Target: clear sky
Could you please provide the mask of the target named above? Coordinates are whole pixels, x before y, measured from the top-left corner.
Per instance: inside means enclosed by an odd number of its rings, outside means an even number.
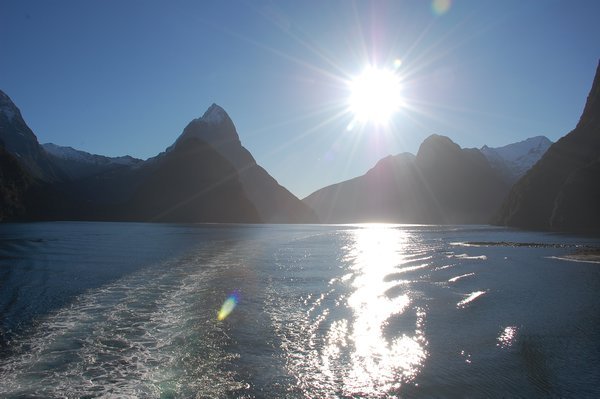
[[[41,143],[51,142],[99,154],[113,156],[129,154],[143,159],[156,155],[174,142],[189,121],[200,116],[214,102],[224,107],[234,121],[243,144],[272,176],[301,198],[321,187],[363,174],[383,156],[405,152],[416,153],[422,140],[433,133],[447,135],[463,147],[499,146],[541,134],[555,141],[574,127],[583,108],[600,55],[600,1],[595,0],[397,1],[157,1],[143,0],[63,1],[0,0],[0,88],[14,100]],[[357,126],[348,110],[349,82],[369,65],[391,69],[401,80],[404,106],[385,126],[368,123]]]

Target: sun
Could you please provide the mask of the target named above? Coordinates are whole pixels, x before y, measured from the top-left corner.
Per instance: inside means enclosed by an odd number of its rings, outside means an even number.
[[[349,82],[349,88],[350,92],[349,103],[349,111],[354,114],[355,119],[360,122],[370,122],[378,124],[387,124],[392,116],[399,111],[403,103],[401,93],[402,86],[400,77],[394,71],[387,69],[380,69],[372,66],[367,68],[358,76]]]

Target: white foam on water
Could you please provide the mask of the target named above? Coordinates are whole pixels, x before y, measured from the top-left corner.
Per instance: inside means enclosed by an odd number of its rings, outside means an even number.
[[[455,282],[461,279],[471,276],[475,275],[475,273],[465,273],[467,274],[460,275],[449,279],[448,282]]]
[[[547,259],[553,259],[571,262],[582,263],[587,263],[600,264],[600,260],[590,259],[581,259],[570,257],[549,256]]]
[[[465,253],[461,254],[457,254],[451,253],[446,256],[449,258],[454,258],[468,260],[487,260],[487,256],[485,255],[472,256]]]
[[[201,391],[213,396],[223,396],[227,391],[240,388],[231,375],[220,371],[219,365],[231,359],[220,349],[218,339],[223,336],[222,326],[217,323],[213,310],[197,306],[199,296],[210,296],[211,292],[206,292],[211,274],[210,268],[195,266],[190,258],[153,267],[81,296],[72,304],[46,317],[28,335],[15,339],[11,344],[14,354],[0,361],[0,393],[9,396],[30,395],[46,397],[77,397],[88,395],[131,397],[158,397],[162,395],[179,394],[185,395]]]
[[[487,293],[487,291],[476,291],[471,293],[470,292],[467,297],[457,303],[457,307],[459,308],[463,308],[474,301],[478,298]]]

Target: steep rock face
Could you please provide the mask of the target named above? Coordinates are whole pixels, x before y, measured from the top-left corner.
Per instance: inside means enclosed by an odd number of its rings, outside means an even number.
[[[192,138],[198,138],[209,144],[234,165],[247,196],[252,202],[258,211],[262,220],[267,223],[313,223],[317,221],[317,217],[312,210],[281,185],[258,164],[248,150],[242,146],[236,128],[227,113],[219,105],[213,104],[205,113],[202,118],[196,119],[190,122],[176,142],[175,147],[180,141]],[[167,149],[167,153],[172,150],[173,146]]]
[[[129,156],[113,157],[109,157],[93,154],[83,151],[77,150],[71,147],[60,146],[52,143],[47,143],[42,145],[54,165],[68,178],[72,180],[105,172],[109,170],[114,169],[132,166],[140,164],[143,161]]]
[[[552,144],[550,140],[543,136],[536,136],[517,143],[513,143],[502,147],[492,148],[485,146],[481,147],[481,151],[492,167],[497,170],[510,185],[514,184],[520,178],[541,158]]]
[[[23,218],[26,214],[26,204],[25,206],[27,192],[34,181],[27,171],[23,169],[18,161],[9,153],[5,149],[1,142],[0,145],[0,221],[13,220]]]
[[[429,192],[429,196],[435,201],[437,210],[441,216],[437,223],[457,224],[462,223],[487,223],[501,203],[509,188],[496,171],[494,171],[481,152],[476,149],[462,149],[446,137],[434,135],[426,139],[420,147],[416,160],[417,166]]]
[[[575,129],[551,146],[539,162],[522,178],[514,185],[507,199],[504,203],[495,221],[498,224],[531,229],[582,232],[600,232],[600,217],[598,207],[600,174],[598,174],[598,164],[600,160],[600,62],[581,118]]]
[[[179,140],[173,149],[155,164],[136,172],[142,177],[138,186],[120,210],[123,219],[169,222],[226,222],[257,223],[261,221],[255,207],[247,197],[239,180],[239,176],[233,165],[206,143],[196,138],[188,138],[183,140]]]
[[[372,222],[429,223],[486,223],[508,190],[506,185],[478,150],[462,149],[445,136],[432,135],[423,142],[416,157],[410,154],[403,154],[387,157],[379,161],[375,167],[362,176],[318,190],[303,200],[315,210],[322,221],[330,223]]]
[[[64,175],[57,169],[39,143],[36,136],[27,125],[23,119],[20,111],[8,96],[4,92],[0,91],[0,139],[4,144],[5,150],[16,158],[21,164],[33,177],[47,181],[57,181],[63,179]]]

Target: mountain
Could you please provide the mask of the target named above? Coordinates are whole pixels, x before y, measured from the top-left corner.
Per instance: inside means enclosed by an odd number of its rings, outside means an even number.
[[[61,146],[51,143],[42,144],[43,148],[49,156],[53,164],[58,167],[67,178],[72,179],[79,179],[83,177],[105,172],[112,169],[137,165],[143,161],[129,156],[113,157],[109,157],[93,154],[70,147]]]
[[[481,148],[481,152],[485,156],[492,167],[500,172],[507,182],[512,185],[520,178],[540,159],[552,144],[550,140],[543,136],[536,136],[520,142],[510,144],[502,147],[492,148],[485,145]]]
[[[34,181],[30,174],[23,168],[17,159],[5,150],[3,143],[0,143],[0,221],[12,220],[22,218],[26,213],[26,199],[27,193]]]
[[[254,205],[247,197],[237,172],[232,164],[208,144],[200,139],[191,137],[177,142],[171,151],[154,163],[150,163],[130,172],[137,176],[139,183],[129,198],[118,210],[120,220],[140,220],[166,222],[183,222],[260,223],[261,219]]]
[[[36,136],[27,125],[23,119],[20,111],[12,101],[9,96],[0,90],[0,141],[3,142],[4,148],[7,152],[19,160],[20,164],[34,177],[46,181],[56,181],[65,178],[58,168],[54,165],[49,157],[39,143]]]
[[[315,223],[318,219],[312,210],[281,185],[258,164],[248,150],[242,146],[234,124],[225,110],[216,104],[212,104],[201,118],[191,121],[184,130],[173,146],[169,147],[165,153],[169,153],[179,142],[192,138],[197,138],[207,143],[232,164],[239,175],[241,183],[247,196],[259,212],[261,220],[267,223]]]
[[[497,224],[539,230],[582,232],[600,232],[600,138],[600,61],[582,114],[578,123],[574,129],[551,146],[540,160],[514,185],[495,220]]]
[[[7,99],[3,121],[11,128],[2,130],[3,135],[9,139],[17,156],[7,152],[15,160],[14,165],[30,166],[31,170],[39,172],[37,182],[26,190],[22,201],[26,210],[22,218],[29,220],[101,220],[126,221],[194,222],[285,223],[316,222],[317,218],[313,211],[273,179],[241,144],[233,122],[222,108],[214,104],[201,117],[190,122],[173,145],[164,152],[146,161],[128,157],[110,158],[52,144],[39,145],[35,136],[26,125],[15,106]],[[22,137],[26,138],[31,155],[27,157],[17,144],[22,145]],[[10,185],[3,185],[9,194],[14,191]]]
[[[422,143],[416,156],[405,154],[387,157],[381,160],[364,175],[347,181],[323,188],[308,196],[303,201],[315,210],[321,221],[328,223],[385,222],[443,224],[486,223],[493,214],[508,191],[508,187],[497,172],[493,170],[483,154],[478,149],[463,149],[446,137],[433,134]]]

